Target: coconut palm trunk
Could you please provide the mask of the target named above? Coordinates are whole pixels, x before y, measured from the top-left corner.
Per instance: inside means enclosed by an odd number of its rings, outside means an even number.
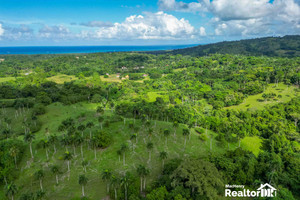
[[[31,158],[33,159],[34,158],[32,150],[32,142],[30,142],[30,148]]]
[[[85,196],[84,184],[83,186],[82,184],[82,196]]]

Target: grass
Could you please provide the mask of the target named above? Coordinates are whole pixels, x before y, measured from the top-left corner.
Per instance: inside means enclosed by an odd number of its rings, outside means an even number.
[[[255,136],[251,137],[246,137],[241,140],[241,147],[246,150],[250,151],[257,157],[261,150],[260,148],[262,145],[262,138],[261,140],[258,136]]]
[[[134,131],[128,127],[128,123],[134,119],[126,119],[125,125],[123,121],[112,123],[109,128],[103,129],[113,137],[113,142],[108,148],[96,151],[98,157],[95,161],[93,151],[86,145],[84,145],[84,157],[90,161],[86,175],[89,179],[86,189],[86,194],[92,199],[103,199],[106,195],[106,185],[101,179],[100,173],[105,169],[110,169],[118,173],[123,174],[126,170],[136,175],[136,169],[137,165],[142,164],[148,167],[151,173],[148,179],[150,183],[158,176],[162,167],[162,163],[159,157],[159,152],[164,151],[168,151],[168,160],[174,158],[181,158],[201,156],[207,156],[210,151],[210,140],[204,142],[199,139],[199,134],[192,129],[190,139],[188,139],[186,148],[184,151],[184,138],[182,135],[182,129],[184,125],[181,124],[177,130],[176,136],[174,136],[174,130],[171,123],[162,121],[151,121],[154,132],[150,138],[146,130],[147,128],[142,125],[140,120],[135,120],[135,126],[140,127],[138,134],[138,143],[130,141],[130,136]],[[89,121],[93,121],[95,125],[94,131],[101,129],[96,116],[96,108],[98,104],[82,103],[66,106],[59,103],[55,103],[47,106],[47,113],[39,117],[43,124],[41,130],[36,133],[36,139],[33,147],[35,159],[31,161],[28,144],[22,160],[19,164],[20,175],[16,182],[20,189],[19,193],[34,192],[39,189],[39,181],[34,179],[34,173],[42,167],[46,173],[43,183],[44,187],[49,199],[63,200],[81,196],[81,189],[78,183],[78,176],[84,173],[81,164],[80,148],[76,148],[77,156],[71,161],[71,167],[70,178],[67,172],[67,165],[62,159],[65,148],[58,146],[58,151],[54,154],[52,145],[50,148],[50,159],[46,161],[45,149],[39,148],[35,144],[41,139],[47,138],[45,129],[48,128],[50,134],[55,133],[58,135],[63,134],[56,130],[61,121],[69,117],[75,118],[77,124],[81,123],[85,124]],[[124,142],[129,145],[129,150],[126,154],[126,165],[124,166],[122,162],[122,157],[120,163],[116,152]],[[48,169],[52,164],[56,164],[60,166],[62,172],[59,176],[60,180],[59,186],[55,184],[55,178]],[[216,140],[212,140],[213,147],[212,152],[217,153],[222,153],[225,149],[218,146]],[[151,140],[154,144],[152,152],[151,161],[149,161],[149,153],[146,148],[146,143]],[[171,134],[166,143],[166,138],[162,135],[160,129],[170,128]],[[113,113],[108,109],[104,114],[105,119]],[[238,144],[230,144],[230,149],[236,148]],[[216,134],[208,130],[208,134]],[[85,112],[85,116],[80,115]],[[89,130],[85,130],[87,135]],[[68,149],[73,152],[72,148]]]
[[[163,98],[164,101],[167,102],[169,101],[168,95],[164,95],[164,92],[148,92],[146,96],[146,98],[149,102],[153,102],[156,101],[156,98],[159,97]]]
[[[15,77],[0,77],[0,83],[6,82],[10,81],[15,80]]]
[[[275,87],[274,84],[269,84],[264,93],[275,93],[278,97],[278,95],[282,95],[282,98],[277,98],[277,100],[260,102],[256,101],[259,99],[263,99],[262,96],[263,93],[255,95],[248,96],[244,101],[244,102],[238,105],[223,108],[226,109],[243,110],[252,109],[256,110],[258,109],[262,109],[266,106],[271,106],[281,102],[287,102],[291,100],[294,97],[298,95],[299,94],[293,90],[297,87],[284,85],[283,83],[279,83],[278,87]]]
[[[62,75],[57,75],[50,77],[47,78],[47,80],[54,82],[58,84],[63,84],[65,82],[70,82],[74,80],[75,80],[79,79],[73,75],[68,75],[60,74]]]

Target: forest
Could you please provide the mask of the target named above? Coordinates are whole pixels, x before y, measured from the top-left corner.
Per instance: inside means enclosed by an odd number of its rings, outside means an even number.
[[[189,49],[160,54],[135,52],[46,55],[0,55],[0,182],[1,186],[0,199],[36,200],[40,199],[71,200],[83,199],[148,200],[158,200],[225,199],[224,193],[225,185],[245,185],[246,189],[255,190],[262,184],[268,183],[277,189],[277,196],[271,199],[291,200],[300,198],[300,137],[300,59],[298,55],[299,45],[295,53],[273,54],[236,54],[232,52],[196,51]]]

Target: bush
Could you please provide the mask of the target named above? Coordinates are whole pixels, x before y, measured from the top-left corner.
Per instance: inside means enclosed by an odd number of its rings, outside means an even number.
[[[206,131],[204,129],[199,127],[195,127],[195,131],[200,134],[204,133]]]
[[[201,134],[199,137],[200,140],[203,141],[207,141],[208,138],[206,134]]]
[[[108,75],[104,75],[104,78],[109,78],[109,76]]]
[[[92,103],[99,103],[103,100],[102,99],[101,95],[97,94],[93,95],[93,96],[91,100]]]
[[[32,114],[33,115],[41,115],[46,113],[46,109],[44,105],[42,104],[37,104],[33,107]]]

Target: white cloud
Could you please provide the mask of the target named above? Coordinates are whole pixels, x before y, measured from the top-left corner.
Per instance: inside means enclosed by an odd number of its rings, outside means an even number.
[[[148,12],[143,15],[134,15],[127,17],[125,21],[121,23],[116,23],[111,27],[106,28],[106,27],[101,28],[96,31],[96,37],[101,39],[105,38],[114,39],[173,39],[171,40],[180,39],[188,39],[195,38],[199,32],[190,24],[188,20],[183,19],[178,19],[172,15],[167,14],[163,12],[152,13]]]
[[[57,26],[51,26],[45,25],[44,27],[39,30],[39,36],[45,38],[63,38],[69,35],[70,33],[69,29],[64,26],[61,25]]]
[[[200,36],[206,36],[206,31],[204,27],[200,27],[200,31],[199,29]]]
[[[179,2],[178,2],[174,0],[159,0],[158,3],[159,9],[165,11],[170,11],[175,10],[173,11],[190,12],[198,12],[203,11],[204,8],[202,4],[198,2],[185,3],[181,1]]]
[[[0,35],[1,37],[4,33],[4,29],[2,28],[2,24],[0,24]]]
[[[90,27],[112,27],[113,25],[113,24],[109,22],[97,21],[90,21],[88,22],[80,23],[79,25]]]

